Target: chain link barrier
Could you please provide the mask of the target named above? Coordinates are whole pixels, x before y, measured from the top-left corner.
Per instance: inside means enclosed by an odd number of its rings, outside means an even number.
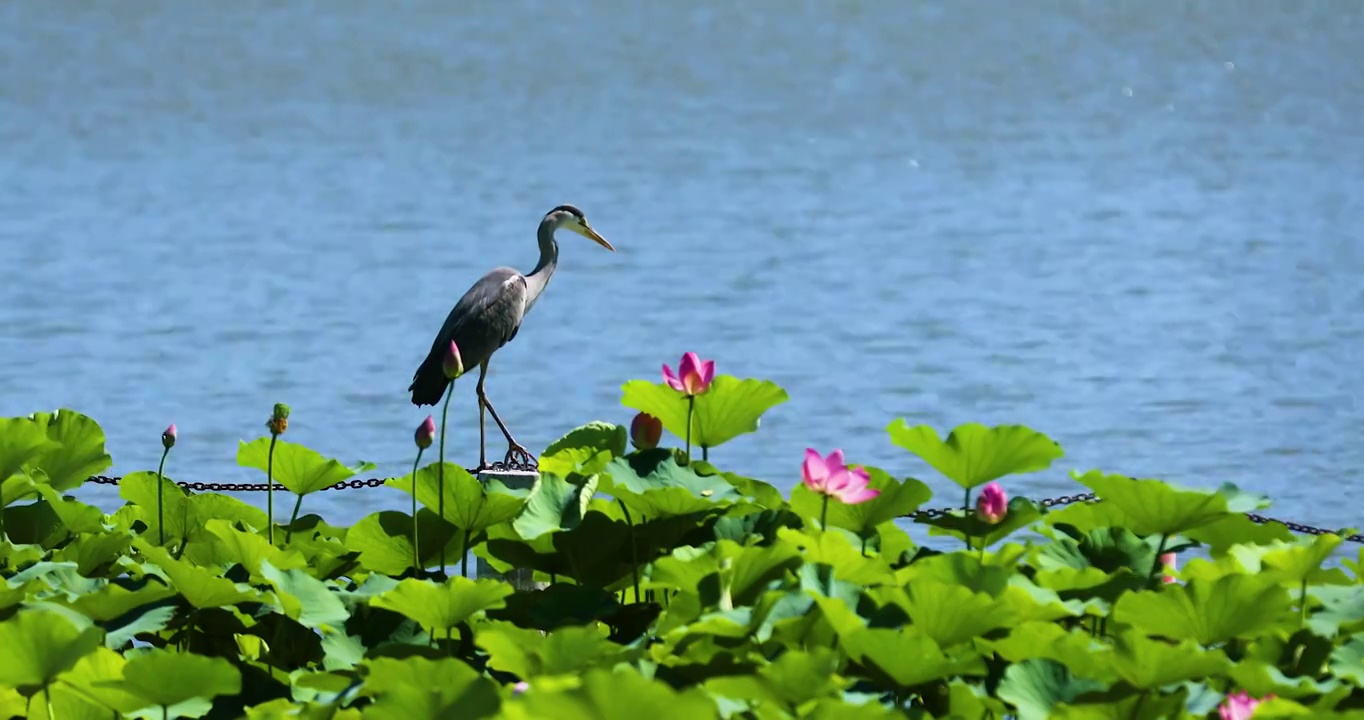
[[[178,481],[176,485],[197,492],[266,492],[268,483],[240,483],[192,482]],[[1257,524],[1277,523],[1284,526],[1292,532],[1316,536],[1335,533],[1336,531],[1251,513],[1244,513],[1249,520]],[[1043,508],[1061,507],[1079,502],[1088,503],[1101,502],[1095,493],[1089,492],[1043,499],[1036,503]],[[387,478],[343,480],[322,490],[341,490],[380,487],[386,485]],[[942,507],[915,511],[907,516],[917,520],[926,520],[948,514],[961,508],[955,507]],[[519,463],[496,462],[480,472],[534,471],[535,467]],[[93,476],[87,479],[88,483],[117,486],[122,477]],[[1344,541],[1364,544],[1364,534],[1345,535]],[[479,470],[469,469],[470,474],[478,474]]]

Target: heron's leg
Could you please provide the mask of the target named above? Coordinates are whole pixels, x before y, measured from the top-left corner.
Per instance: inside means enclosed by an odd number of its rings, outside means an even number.
[[[519,460],[524,463],[533,466],[537,464],[533,455],[523,446],[517,442],[490,402],[484,389],[484,382],[487,365],[486,361],[482,366],[482,370],[477,388],[477,393],[480,399],[481,407],[486,407],[508,442],[509,448],[504,461],[509,463],[515,460]]]
[[[483,470],[489,467],[486,458],[485,411],[485,402],[484,385],[488,363],[486,361],[480,364],[480,375],[476,387],[476,392],[479,414],[479,427],[480,441],[478,470]]]

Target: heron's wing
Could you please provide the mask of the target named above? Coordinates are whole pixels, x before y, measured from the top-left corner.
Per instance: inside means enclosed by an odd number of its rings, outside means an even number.
[[[467,371],[487,360],[491,354],[515,337],[524,314],[527,289],[525,277],[512,268],[499,267],[484,275],[464,294],[452,309],[433,344],[431,353],[442,358],[451,339],[458,345],[463,363]]]

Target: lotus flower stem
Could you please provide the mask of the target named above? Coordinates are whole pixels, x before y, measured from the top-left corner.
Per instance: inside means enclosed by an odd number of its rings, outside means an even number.
[[[1305,576],[1301,581],[1300,590],[1300,627],[1305,627],[1307,616],[1306,597],[1307,581]],[[1299,645],[1299,653],[1306,646]]]
[[[439,443],[437,512],[442,521],[445,521],[444,512],[445,503],[444,488],[445,442],[449,403],[454,391],[454,383],[450,382],[443,405]],[[446,565],[446,544],[442,543],[439,556],[440,571],[444,577]],[[414,474],[413,494],[415,498],[416,490],[416,478]],[[467,556],[467,538],[466,540],[465,551]]]
[[[304,496],[302,494],[298,494],[294,508],[291,515],[289,528],[286,530],[285,543],[287,544],[291,539],[293,527],[301,507],[301,504]]]
[[[1164,552],[1165,547],[1168,540],[1168,534],[1162,534],[1152,564],[1146,583],[1148,587],[1152,586],[1157,575],[1158,570],[1162,568],[1161,556]]]
[[[966,488],[964,496],[963,514],[969,517],[970,513],[970,499],[971,493],[970,488]],[[973,538],[968,525],[964,531],[966,544],[968,552],[973,549]]]
[[[702,457],[703,461],[708,462],[708,446],[702,445]]]
[[[627,524],[627,531],[630,544],[632,577],[636,604],[640,603],[641,599],[639,585],[639,578],[638,561],[634,529],[631,517],[627,508],[623,502],[618,499],[616,500],[620,506]]]
[[[686,444],[685,456],[688,463],[690,463],[690,454],[691,442],[692,424],[695,400],[695,395],[688,395],[688,406],[687,419],[686,436],[685,440]]]
[[[421,568],[419,549],[419,535],[417,518],[418,508],[416,485],[417,470],[419,465],[423,449],[419,447],[414,464],[412,474],[412,487],[411,500],[413,525],[412,534],[413,556],[413,568],[415,578]]]
[[[827,530],[827,510],[828,508],[830,495],[824,493],[822,500],[822,505],[820,523],[821,530]]]
[[[462,576],[466,578],[468,577],[468,570],[467,566],[468,562],[468,557],[470,553],[469,545],[471,537],[470,538],[471,532],[467,529],[465,529],[463,546],[462,546],[461,569]]]
[[[272,433],[271,440],[267,456],[267,524],[268,528],[267,537],[269,543],[273,546],[273,532],[274,528],[273,515],[273,454],[278,436]]]
[[[164,531],[163,485],[163,472],[166,459],[170,449],[170,445],[166,445],[163,449],[163,453],[158,466],[157,477],[157,499],[158,521],[158,545],[164,546],[165,542]]]

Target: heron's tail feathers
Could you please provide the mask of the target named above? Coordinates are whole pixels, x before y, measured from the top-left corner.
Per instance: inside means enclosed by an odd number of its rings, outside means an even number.
[[[411,399],[413,404],[418,406],[429,405],[437,405],[441,400],[450,381],[445,375],[442,368],[442,357],[432,352],[417,369],[409,389],[412,393]]]

